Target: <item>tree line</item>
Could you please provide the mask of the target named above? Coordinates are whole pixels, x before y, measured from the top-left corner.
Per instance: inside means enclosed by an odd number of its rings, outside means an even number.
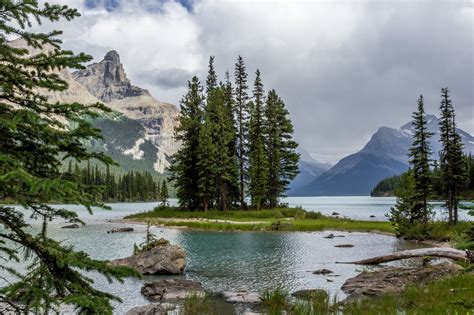
[[[196,75],[188,83],[188,90],[180,102],[181,108],[178,126],[175,131],[175,139],[183,144],[180,149],[174,156],[170,169],[180,207],[190,210],[197,210],[241,208],[246,209],[250,207],[256,209],[277,207],[280,198],[286,190],[289,183],[299,172],[298,167],[299,154],[296,152],[297,144],[293,139],[293,126],[284,102],[273,89],[265,93],[260,71],[256,71],[251,95],[249,95],[248,76],[243,58],[239,55],[234,70],[234,86],[230,81],[230,74],[226,73],[224,82],[219,82],[214,66],[214,57],[210,57],[208,73],[204,88]],[[246,204],[249,196],[250,205]]]
[[[460,136],[456,129],[456,116],[450,97],[448,88],[441,89],[440,118],[439,126],[442,149],[439,153],[439,162],[431,161],[432,152],[429,143],[429,139],[433,134],[427,130],[427,122],[425,114],[423,95],[419,97],[417,110],[413,114],[414,133],[412,146],[409,155],[410,170],[401,176],[399,186],[395,191],[397,198],[396,204],[389,213],[389,218],[395,225],[399,233],[403,234],[405,229],[409,229],[415,226],[421,226],[423,230],[428,228],[428,223],[432,216],[432,210],[428,202],[434,192],[434,187],[439,191],[435,192],[444,200],[448,215],[448,221],[451,226],[458,222],[458,212],[459,202],[463,191],[469,183],[468,172],[472,159],[467,159],[463,152],[463,144]]]
[[[382,180],[371,190],[371,197],[394,196],[397,189],[401,186],[402,178],[405,173],[404,174],[388,177]],[[474,199],[474,158],[471,154],[465,155],[466,175],[466,180],[461,191],[460,195],[461,199],[470,200]],[[430,199],[437,200],[441,200],[443,193],[443,184],[439,162],[435,159],[431,168],[432,192]],[[406,173],[412,172],[410,168]]]
[[[77,162],[73,166],[73,162],[69,160],[66,172],[62,174],[62,177],[74,180],[85,186],[92,197],[94,201],[107,202],[114,202],[119,201],[123,202],[136,201],[159,201],[166,204],[169,197],[168,185],[165,178],[160,182],[153,177],[150,172],[129,171],[123,174],[117,174],[111,171],[108,165],[105,167],[105,171],[101,168],[97,164],[93,165],[88,161],[85,167],[81,168]]]

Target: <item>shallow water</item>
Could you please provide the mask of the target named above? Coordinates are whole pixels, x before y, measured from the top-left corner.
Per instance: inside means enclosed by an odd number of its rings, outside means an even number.
[[[333,232],[346,237],[327,239],[322,237],[332,232],[227,232],[195,231],[153,227],[153,233],[183,247],[187,254],[187,266],[183,277],[201,282],[206,290],[217,292],[226,290],[245,289],[258,292],[281,285],[291,291],[314,288],[322,288],[342,297],[341,287],[345,280],[356,275],[361,267],[347,264],[336,264],[336,261],[349,261],[366,258],[404,249],[421,247],[421,245],[396,239],[390,236],[364,233],[349,233]],[[65,223],[61,221],[52,222],[49,230],[50,236],[74,245],[77,250],[83,250],[96,259],[113,259],[128,256],[132,253],[133,244],[142,242],[145,235],[146,226],[133,224],[134,232],[107,234],[109,229],[131,225],[109,221],[129,214],[152,209],[155,203],[111,203],[112,211],[97,209],[92,217],[80,206],[64,206],[78,212],[87,225],[78,229],[60,229]],[[305,209],[329,213],[336,211],[346,216],[366,219],[372,214],[381,219],[393,201],[387,198],[351,197],[318,197],[314,198],[287,198],[290,205],[302,205]],[[148,303],[140,294],[140,288],[144,281],[163,278],[163,276],[147,276],[144,280],[128,279],[123,283],[107,283],[102,277],[94,277],[98,288],[106,290],[123,298],[124,303],[115,305],[117,314],[122,314],[130,308]],[[320,276],[311,273],[322,268],[333,270],[335,276]],[[354,248],[335,248],[334,244],[353,244]]]

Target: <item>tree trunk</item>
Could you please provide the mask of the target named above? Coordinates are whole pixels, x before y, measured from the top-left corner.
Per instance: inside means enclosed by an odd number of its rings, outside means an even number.
[[[447,258],[455,260],[466,261],[472,261],[472,253],[468,251],[464,251],[445,247],[441,248],[435,248],[425,248],[410,250],[401,251],[390,254],[362,260],[349,262],[337,262],[335,263],[348,264],[369,265],[373,265],[399,260],[418,257],[422,257],[429,256]]]

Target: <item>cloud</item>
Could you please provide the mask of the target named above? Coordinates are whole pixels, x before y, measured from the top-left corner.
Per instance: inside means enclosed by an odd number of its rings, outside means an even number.
[[[150,90],[158,99],[177,104],[185,90],[185,82],[192,74],[205,75],[209,55],[216,55],[216,67],[221,76],[227,70],[232,71],[237,55],[243,55],[252,82],[255,70],[260,68],[266,89],[275,88],[286,102],[294,122],[297,141],[310,152],[336,159],[360,149],[380,125],[398,127],[409,120],[419,94],[424,94],[428,112],[438,114],[440,87],[450,86],[460,126],[474,134],[474,68],[474,44],[472,35],[474,10],[471,1],[426,1],[422,0],[408,1],[242,1],[204,0],[196,1],[90,0],[96,6],[77,0],[60,1],[78,7],[84,16],[69,23],[61,22],[57,27],[64,29],[64,41],[67,48],[92,54],[99,61],[108,50],[117,49],[132,82]]]

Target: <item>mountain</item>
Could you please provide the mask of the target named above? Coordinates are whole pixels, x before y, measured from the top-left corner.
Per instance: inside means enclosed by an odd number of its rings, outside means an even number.
[[[363,149],[342,159],[332,168],[320,176],[299,189],[290,191],[289,195],[295,196],[348,195],[369,195],[372,188],[381,180],[387,177],[403,173],[408,169],[408,152],[412,142],[413,128],[412,121],[397,129],[396,128],[380,127]],[[428,130],[434,134],[430,141],[431,146],[433,153],[433,159],[436,159],[441,148],[439,141],[439,119],[433,115],[427,115]],[[458,130],[465,146],[464,151],[467,153],[474,152],[474,137],[459,128]]]
[[[179,144],[173,138],[174,129],[179,109],[174,105],[158,101],[145,89],[133,85],[127,77],[118,52],[113,50],[107,53],[102,61],[88,65],[85,69],[71,73],[66,69],[56,72],[60,77],[69,84],[68,90],[59,92],[40,91],[53,102],[79,102],[85,104],[103,103],[112,109],[112,113],[103,114],[98,118],[92,121],[93,125],[101,129],[104,140],[91,140],[89,145],[92,149],[104,151],[110,155],[125,169],[145,170],[163,173],[168,166],[171,155],[177,151]],[[28,49],[30,55],[50,52],[55,48],[47,46],[40,50],[31,48],[23,39],[18,39],[8,43],[14,47]]]
[[[317,178],[332,167],[330,164],[322,163],[316,160],[311,156],[309,152],[301,148],[298,148],[298,152],[300,153],[299,170],[299,174],[290,182],[289,189],[290,195],[293,191],[297,191],[303,187]]]
[[[179,145],[173,138],[174,129],[177,122],[178,108],[174,105],[158,101],[145,89],[132,85],[125,72],[118,53],[114,50],[108,52],[102,61],[88,65],[84,70],[77,71],[72,74],[75,80],[85,87],[89,92],[114,110],[122,114],[127,118],[139,123],[143,129],[138,132],[134,143],[127,143],[118,147],[116,141],[121,139],[114,136],[115,134],[103,130],[105,134],[110,134],[114,141],[109,143],[117,156],[121,154],[131,156],[133,160],[138,160],[143,164],[150,165],[150,161],[154,161],[150,167],[161,174],[169,164],[169,159],[178,149]],[[101,127],[114,127],[109,124],[101,123]]]

